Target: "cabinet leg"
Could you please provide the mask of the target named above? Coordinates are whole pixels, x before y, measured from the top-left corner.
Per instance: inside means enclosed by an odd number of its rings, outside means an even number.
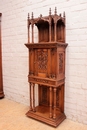
[[[54,88],[53,90],[54,94],[54,109],[53,114],[53,118],[56,119],[56,90],[58,89]]]
[[[31,86],[31,82],[30,84],[30,110],[32,110],[32,95]]]
[[[50,106],[49,104],[50,108],[50,118],[52,118],[52,87],[49,88],[50,96],[50,100],[49,98],[50,104]]]
[[[36,111],[35,108],[35,84],[33,84],[33,111],[35,112]]]

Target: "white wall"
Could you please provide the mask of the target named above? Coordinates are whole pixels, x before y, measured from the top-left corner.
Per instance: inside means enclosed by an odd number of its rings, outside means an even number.
[[[68,46],[66,50],[66,74],[65,95],[65,113],[67,117],[68,118],[72,120],[87,124],[87,0],[0,0],[0,11],[3,15],[2,16],[2,45],[3,67],[3,75],[4,89],[5,97],[12,100],[29,105],[29,91],[27,79],[28,71],[28,51],[26,47],[24,45],[27,41],[27,14],[32,12],[33,10],[34,14],[34,17],[39,17],[40,13],[44,16],[49,14],[49,10],[50,6],[52,9],[52,13],[54,13],[54,8],[57,7],[58,13],[58,14],[64,12],[65,10],[66,16],[66,41],[68,44]]]

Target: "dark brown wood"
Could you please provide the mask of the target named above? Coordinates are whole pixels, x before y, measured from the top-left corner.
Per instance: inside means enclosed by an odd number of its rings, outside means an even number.
[[[0,98],[3,98],[4,97],[3,86],[3,81],[2,68],[2,51],[1,38],[1,19],[2,13],[0,13]]]
[[[25,44],[26,46],[29,50],[29,71],[28,80],[30,83],[30,110],[26,113],[27,116],[43,122],[53,126],[56,127],[63,121],[66,117],[64,113],[64,94],[65,74],[65,50],[67,46],[67,45],[65,42],[65,13],[62,18],[61,14],[57,16],[57,10],[55,7],[55,13],[53,16],[51,13],[51,8],[49,11],[49,15],[44,17],[41,14],[40,17],[36,18],[33,17],[33,12],[30,20],[29,15],[28,16],[28,43]],[[34,26],[35,24],[38,30],[38,43],[34,43]],[[35,99],[35,84],[38,84],[38,99]],[[32,41],[30,44],[30,38],[29,29],[31,25],[32,31]],[[39,105],[35,106],[35,101],[38,100],[38,104]],[[32,88],[32,93],[31,91]]]

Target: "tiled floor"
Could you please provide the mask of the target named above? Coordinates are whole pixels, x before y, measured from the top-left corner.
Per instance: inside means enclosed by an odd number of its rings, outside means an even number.
[[[30,118],[26,117],[25,113],[29,110],[28,106],[22,105],[24,104],[17,103],[13,101],[9,100],[5,98],[4,99],[0,99],[0,130],[56,130],[54,129],[59,130],[87,130],[87,125],[85,125],[78,123],[72,121],[67,119],[62,122],[57,128],[52,127],[40,122]]]

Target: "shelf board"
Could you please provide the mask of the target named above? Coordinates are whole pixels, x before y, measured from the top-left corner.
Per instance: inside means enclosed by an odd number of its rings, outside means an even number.
[[[30,111],[29,111],[25,114],[29,117],[40,121],[50,125],[54,127],[57,127],[66,117],[64,113],[62,113],[58,110],[56,110],[56,116],[57,114],[56,119],[50,118],[49,115],[49,107],[45,106],[37,106],[36,108],[36,112]]]

